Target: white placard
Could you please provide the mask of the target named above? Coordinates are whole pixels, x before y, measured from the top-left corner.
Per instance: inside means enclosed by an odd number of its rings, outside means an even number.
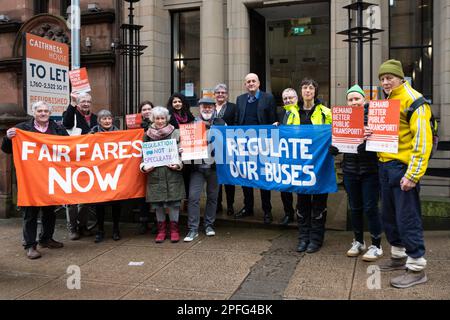
[[[178,147],[176,139],[166,139],[168,140],[163,140],[147,142],[143,142],[143,161],[147,166],[154,167],[159,167],[168,165],[173,164],[179,164],[179,156]]]

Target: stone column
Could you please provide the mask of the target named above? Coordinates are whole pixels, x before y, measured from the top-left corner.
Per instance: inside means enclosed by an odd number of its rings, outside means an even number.
[[[201,89],[208,88],[213,88],[217,83],[221,83],[225,81],[225,63],[224,40],[225,33],[224,26],[224,11],[223,0],[208,0],[203,2],[200,11],[200,30],[201,45],[200,56],[200,81]]]
[[[439,51],[433,58],[440,61],[434,61],[435,66],[434,71],[437,75],[433,80],[439,84],[437,85],[435,83],[433,96],[434,104],[440,104],[440,110],[436,113],[440,115],[440,141],[450,141],[450,90],[447,88],[450,88],[450,12],[450,3],[447,1],[441,1],[433,3],[440,8],[436,8],[441,16],[437,19],[435,18],[435,24],[439,23],[440,33],[439,38],[434,40],[434,45]],[[435,17],[439,15],[437,14],[435,9]],[[441,43],[437,47],[436,42]],[[437,66],[440,70],[435,70]]]
[[[241,0],[228,0],[227,5],[227,17],[228,39],[228,53],[229,61],[228,65],[229,81],[229,97],[230,101],[234,102],[237,96],[244,92],[244,77],[250,70],[250,22],[247,8]]]

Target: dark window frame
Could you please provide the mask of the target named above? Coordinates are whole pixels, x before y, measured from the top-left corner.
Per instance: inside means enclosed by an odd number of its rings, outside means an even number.
[[[420,44],[401,46],[391,46],[392,24],[392,8],[388,3],[389,7],[389,57],[392,58],[392,51],[406,49],[421,49],[421,58],[423,64],[424,58],[424,54],[425,50],[431,48],[432,52],[430,59],[431,74],[430,81],[431,81],[430,88],[430,95],[426,96],[423,91],[422,93],[425,97],[431,101],[433,101],[434,87],[433,89],[434,80],[434,76],[433,72],[434,66],[434,57],[433,53],[434,33],[432,30],[431,35],[431,45],[424,45],[424,16],[423,12],[420,13],[421,19],[421,27]],[[434,8],[434,0],[429,0],[431,3],[431,25],[433,31],[434,25],[434,16],[433,12]],[[424,86],[425,78],[424,79],[425,73],[422,69],[421,78],[422,86]],[[424,0],[420,0],[420,8],[423,8]]]
[[[171,93],[173,94],[175,91],[175,85],[174,72],[176,62],[189,61],[198,61],[200,66],[200,50],[199,53],[199,57],[191,57],[175,58],[178,53],[174,52],[175,50],[175,42],[174,35],[175,19],[178,18],[178,25],[179,27],[180,17],[182,13],[191,12],[197,11],[200,15],[200,8],[193,8],[191,9],[170,11],[171,19]],[[182,91],[181,84],[181,76],[182,70],[177,70],[178,78],[178,92]],[[180,42],[179,29],[178,32],[177,47],[180,48]]]
[[[67,10],[71,5],[71,1],[69,0],[60,0],[60,15],[65,18],[67,18],[68,17]]]
[[[35,15],[39,14],[48,13],[49,11],[49,0],[34,0],[33,3],[33,10]]]

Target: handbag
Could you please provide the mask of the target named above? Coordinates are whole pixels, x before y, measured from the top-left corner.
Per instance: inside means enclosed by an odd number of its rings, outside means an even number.
[[[74,115],[74,126],[70,129],[66,129],[66,130],[70,136],[77,136],[82,134],[82,129],[77,127],[76,112]]]

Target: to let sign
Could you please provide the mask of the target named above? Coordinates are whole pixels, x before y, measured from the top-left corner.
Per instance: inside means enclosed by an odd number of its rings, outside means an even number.
[[[69,79],[68,75],[69,67],[69,50],[66,44],[49,40],[32,34],[26,33],[25,37],[24,52],[25,61],[24,68],[25,81],[24,82],[24,97],[27,113],[31,115],[32,113],[31,107],[34,102],[43,101],[52,107],[52,116],[61,116],[63,112],[69,103]]]

